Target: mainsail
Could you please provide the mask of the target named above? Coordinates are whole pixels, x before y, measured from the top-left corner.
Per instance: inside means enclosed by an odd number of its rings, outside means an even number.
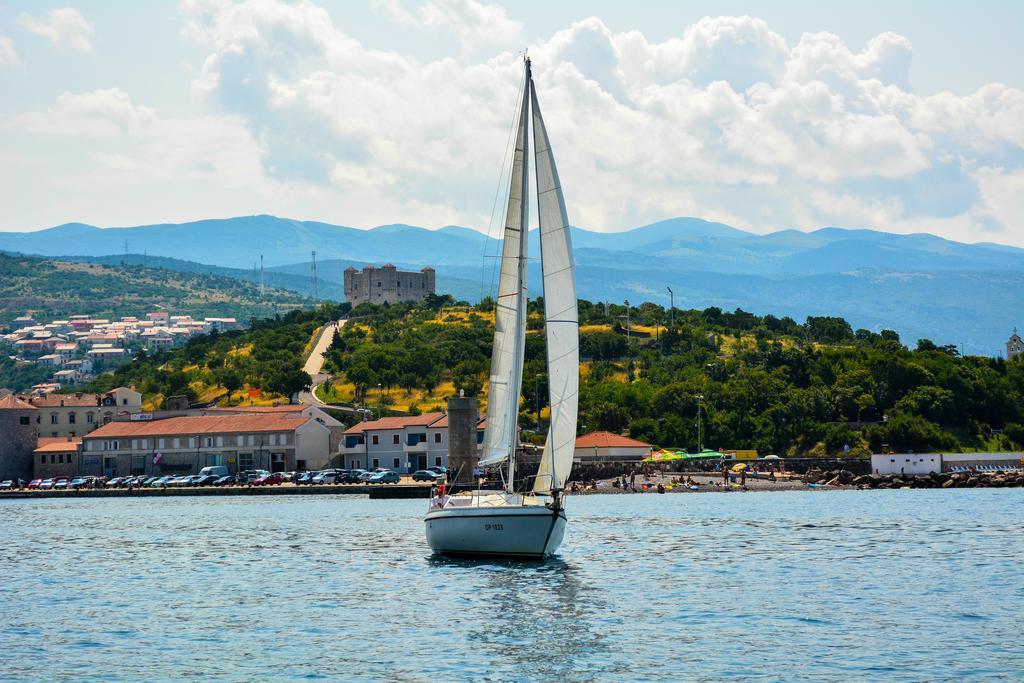
[[[575,448],[578,402],[579,372],[579,341],[577,304],[571,244],[567,214],[557,171],[535,91],[531,88],[536,175],[543,283],[550,411],[550,427],[534,486],[536,492],[562,490],[570,474]]]
[[[508,458],[518,445],[517,422],[524,356],[526,321],[526,259],[528,215],[528,181],[529,159],[526,153],[529,100],[532,82],[528,63],[526,73],[511,173],[509,198],[503,237],[503,246],[496,312],[495,331],[490,372],[486,430],[480,465],[485,466],[497,464]]]

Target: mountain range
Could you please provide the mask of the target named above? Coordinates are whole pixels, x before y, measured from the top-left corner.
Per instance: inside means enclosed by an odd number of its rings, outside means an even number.
[[[604,233],[572,228],[579,295],[585,299],[669,303],[668,286],[674,290],[676,306],[703,308],[710,306],[789,316],[841,315],[856,327],[897,329],[908,344],[925,337],[941,343],[962,344],[966,352],[994,355],[1017,324],[1024,324],[1024,249],[994,244],[964,244],[928,234],[902,235],[867,229],[824,228],[810,232],[787,230],[761,235],[697,218],[674,218],[624,232]],[[184,272],[205,272],[253,281],[259,278],[254,267],[263,253],[266,284],[309,294],[311,253],[316,250],[320,297],[339,299],[343,268],[390,262],[402,268],[436,267],[439,290],[471,301],[493,292],[500,241],[469,228],[450,226],[435,230],[405,225],[384,225],[369,230],[262,215],[186,223],[104,228],[74,223],[34,232],[0,232],[0,251],[104,261],[129,259]],[[529,283],[539,283],[538,263],[530,262]],[[540,254],[537,233],[530,232],[530,254]]]

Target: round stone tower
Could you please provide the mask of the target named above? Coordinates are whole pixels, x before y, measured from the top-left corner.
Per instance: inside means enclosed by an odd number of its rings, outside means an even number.
[[[35,407],[11,394],[0,397],[0,480],[17,479],[31,480],[33,471],[33,453],[38,443],[36,419],[38,411]]]
[[[447,403],[449,432],[448,437],[449,450],[448,459],[449,477],[456,477],[451,482],[460,485],[470,486],[476,483],[472,473],[479,460],[477,448],[477,426],[479,419],[479,405],[476,397],[449,397]]]

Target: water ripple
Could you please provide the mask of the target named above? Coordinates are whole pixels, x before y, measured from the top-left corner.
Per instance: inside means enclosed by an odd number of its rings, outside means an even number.
[[[422,501],[372,501],[356,497],[107,499],[0,501],[0,657],[0,681],[207,680],[604,680],[1001,680],[1024,670],[1018,639],[1024,542],[1017,529],[1024,510],[1024,490],[805,492],[718,496],[590,496],[570,499],[570,528],[560,557],[546,562],[476,562],[431,556],[423,544]]]

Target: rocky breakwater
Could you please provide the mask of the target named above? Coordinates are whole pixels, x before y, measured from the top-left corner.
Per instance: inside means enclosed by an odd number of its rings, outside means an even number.
[[[819,486],[852,487],[863,489],[941,488],[1024,487],[1024,472],[1019,471],[972,473],[963,472],[922,475],[918,476],[902,474],[877,475],[871,474],[857,476],[847,470],[811,470],[802,477],[802,482]]]

